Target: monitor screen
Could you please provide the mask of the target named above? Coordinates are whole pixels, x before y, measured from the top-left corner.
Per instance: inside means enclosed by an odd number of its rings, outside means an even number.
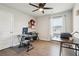
[[[22,30],[22,34],[24,34],[28,33],[28,27],[24,27]]]

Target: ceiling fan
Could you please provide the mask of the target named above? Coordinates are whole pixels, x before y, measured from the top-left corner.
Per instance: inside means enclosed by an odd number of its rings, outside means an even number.
[[[47,7],[45,7],[46,3],[40,3],[37,5],[35,5],[30,3],[28,4],[35,7],[38,8],[32,11],[33,12],[38,11],[38,10],[42,12],[44,15],[44,10],[50,9],[54,9],[53,8]]]

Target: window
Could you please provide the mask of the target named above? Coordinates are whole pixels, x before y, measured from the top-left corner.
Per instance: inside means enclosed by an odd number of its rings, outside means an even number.
[[[60,33],[64,31],[64,24],[63,17],[61,16],[59,17],[54,17],[50,20],[51,30],[51,37],[59,37],[60,35]]]

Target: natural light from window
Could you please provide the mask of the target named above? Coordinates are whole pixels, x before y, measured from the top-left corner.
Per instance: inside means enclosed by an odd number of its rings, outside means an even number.
[[[63,17],[61,16],[62,17],[57,17],[53,18],[55,17],[51,18],[50,22],[51,28],[51,35],[52,39],[54,37],[59,37],[61,32],[63,31],[64,24],[63,23]]]

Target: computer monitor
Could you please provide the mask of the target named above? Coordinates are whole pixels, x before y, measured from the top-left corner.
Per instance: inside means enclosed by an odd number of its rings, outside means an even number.
[[[27,34],[28,32],[28,27],[23,27],[22,32],[22,34]]]

